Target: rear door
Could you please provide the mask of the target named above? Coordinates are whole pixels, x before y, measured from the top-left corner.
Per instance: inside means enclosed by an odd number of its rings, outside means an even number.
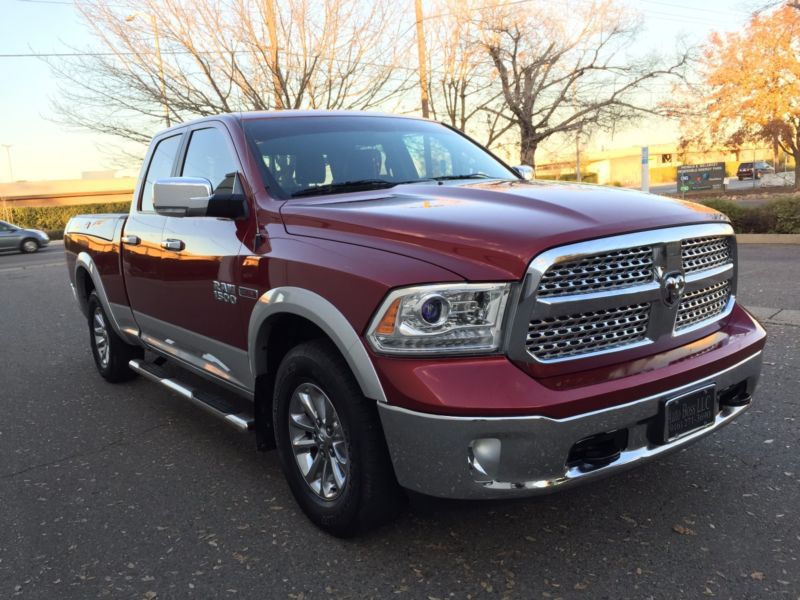
[[[254,218],[235,220],[211,217],[167,217],[161,240],[165,248],[160,265],[160,284],[159,314],[163,322],[157,325],[167,335],[157,343],[164,351],[175,355],[194,366],[242,389],[248,389],[252,386],[247,351],[247,341],[244,306],[239,293],[240,270],[244,256],[250,253],[242,246],[246,235],[254,235]],[[203,122],[189,130],[177,175],[185,177],[200,177],[210,181],[214,192],[222,184],[230,185],[232,174],[243,171],[228,132],[223,124],[216,122]]]
[[[123,232],[122,253],[124,280],[129,301],[135,319],[143,334],[154,336],[164,335],[153,327],[158,319],[163,319],[162,308],[163,291],[159,277],[159,266],[162,254],[161,241],[166,218],[155,213],[153,206],[153,185],[157,179],[171,177],[176,167],[183,134],[171,132],[155,140],[146,159],[146,167]]]

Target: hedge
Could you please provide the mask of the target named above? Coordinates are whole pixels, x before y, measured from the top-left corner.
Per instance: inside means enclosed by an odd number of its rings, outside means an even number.
[[[773,201],[762,206],[746,207],[730,201],[721,199],[706,199],[701,203],[725,214],[730,218],[737,233],[771,233],[800,234],[800,197],[789,197]],[[29,207],[10,208],[7,220],[21,227],[47,231],[53,237],[58,237],[71,217],[78,214],[127,213],[129,209],[129,202],[112,203],[71,206]]]
[[[738,233],[765,233],[796,234],[800,233],[800,198],[790,197],[773,201],[760,206],[748,207],[726,200],[718,199],[705,200],[701,203],[725,214],[731,219],[734,229]]]
[[[26,228],[43,230],[54,234],[50,237],[59,237],[58,233],[63,231],[69,219],[79,214],[118,213],[128,213],[131,204],[127,201],[112,203],[41,207],[11,207],[8,211],[8,220],[16,225]]]

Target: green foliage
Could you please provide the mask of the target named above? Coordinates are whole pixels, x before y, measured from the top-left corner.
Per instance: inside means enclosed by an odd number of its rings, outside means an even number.
[[[24,228],[37,229],[55,233],[54,237],[59,237],[58,233],[63,231],[68,220],[72,217],[79,214],[120,213],[128,213],[130,205],[129,201],[113,203],[63,206],[35,207],[14,207],[9,210],[8,220],[16,225]]]
[[[572,172],[573,173],[566,173],[558,175],[546,175],[540,176],[537,174],[536,179],[567,181],[577,181],[576,173]],[[582,173],[582,183],[592,183],[596,184],[598,181],[598,177],[597,173],[591,172]]]
[[[800,200],[795,198],[787,198],[776,201],[772,206],[776,217],[775,233],[800,233]]]
[[[793,234],[800,233],[800,198],[789,197],[780,199],[760,206],[748,207],[723,199],[714,199],[703,201],[702,204],[726,214],[730,218],[736,233],[770,233]]]

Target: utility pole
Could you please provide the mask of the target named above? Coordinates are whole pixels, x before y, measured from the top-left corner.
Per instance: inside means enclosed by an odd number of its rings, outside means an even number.
[[[9,181],[12,182],[14,181],[11,156],[11,150],[12,144],[2,144],[6,151],[7,158],[7,162],[9,174]]]
[[[582,182],[580,147],[580,137],[582,128],[579,126],[576,132],[575,146],[576,152],[576,182]],[[577,81],[573,85],[573,101],[574,109],[577,113]]]
[[[154,33],[154,41],[155,49],[158,65],[161,90],[162,103],[165,121],[167,129],[171,126],[171,122],[167,97],[165,75],[164,76],[163,60],[160,48],[160,42],[158,29],[155,15],[150,14],[151,25]]]
[[[273,90],[274,96],[275,109],[280,110],[284,109],[283,98],[282,94],[283,90],[279,73],[278,40],[276,26],[276,9],[275,0],[263,0],[264,12],[267,22],[268,33],[270,46],[271,62],[269,66],[272,73]]]
[[[416,22],[416,32],[418,52],[421,100],[422,116],[425,118],[429,118],[428,82],[427,71],[426,51],[423,22],[423,17],[422,0],[415,0]]]
[[[641,146],[641,190],[644,192],[649,192],[649,146]]]
[[[165,124],[168,129],[171,125],[171,121],[167,96],[165,75],[164,74],[163,60],[160,48],[160,41],[157,23],[155,15],[151,13],[135,13],[126,17],[126,22],[131,22],[138,16],[146,16],[149,18],[154,37],[154,44],[158,70],[159,70],[159,77],[161,101],[164,114]]]

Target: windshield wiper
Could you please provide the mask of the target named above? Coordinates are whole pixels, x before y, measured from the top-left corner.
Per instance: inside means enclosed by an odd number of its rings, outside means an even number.
[[[484,173],[472,173],[470,174],[452,175],[433,177],[431,179],[438,181],[454,180],[465,179],[498,179],[495,177],[493,177]]]
[[[364,179],[333,183],[318,186],[301,190],[292,194],[291,197],[298,197],[347,191],[352,190],[354,191],[363,190],[389,188],[406,182],[400,182],[381,179]]]

